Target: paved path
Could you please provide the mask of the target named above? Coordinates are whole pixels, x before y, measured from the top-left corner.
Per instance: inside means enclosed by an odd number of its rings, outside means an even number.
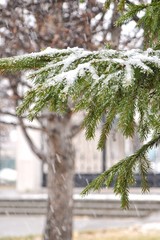
[[[79,217],[75,217],[74,220],[74,230],[77,231],[98,230],[106,229],[119,228],[128,228],[138,226],[142,227],[144,230],[147,229],[156,229],[160,230],[160,212],[155,214],[154,214],[149,217],[141,219],[137,218],[127,218],[121,219],[115,218],[109,219],[111,218],[95,218]],[[11,236],[15,236],[36,235],[40,235],[43,231],[45,221],[45,217],[43,216],[15,216],[11,215],[13,216],[0,216],[0,237]]]
[[[117,228],[127,228],[136,226],[140,226],[144,229],[156,229],[160,230],[160,212],[157,212],[146,218],[106,218],[98,218],[76,217],[74,219],[74,230],[76,231],[97,230]],[[45,216],[29,216],[25,215],[21,216],[15,215],[16,216],[10,215],[6,216],[0,215],[0,237],[11,236],[20,236],[31,235],[42,234],[44,228],[45,220]],[[160,199],[160,189],[152,189],[150,195],[141,195],[139,189],[133,189],[132,193],[132,197],[138,199],[136,198],[144,199],[142,198],[155,199]],[[25,195],[19,194],[13,190],[0,189],[1,191],[0,198],[4,198],[4,196],[8,198],[19,197],[19,196],[24,197]],[[97,196],[100,198],[108,198],[113,194],[109,191],[105,191],[103,190],[101,195]],[[75,198],[80,191],[76,189],[75,192]],[[42,194],[46,199],[46,194],[42,193]],[[92,196],[90,195],[87,197],[89,198]],[[39,197],[39,194],[36,195]],[[32,195],[28,194],[33,197]]]
[[[0,199],[43,199],[47,200],[48,195],[47,194],[45,190],[45,192],[37,193],[20,193],[16,191],[13,188],[12,190],[0,189]],[[140,190],[141,189],[132,189],[129,195],[129,199],[133,201],[135,200],[144,201],[160,201],[160,188],[158,189],[152,189],[150,193],[142,194]],[[116,195],[110,190],[105,190],[101,189],[103,190],[99,193],[90,193],[90,194],[85,196],[84,198],[86,199],[101,200],[115,200],[115,199],[119,200],[120,198],[121,197]],[[73,198],[76,199],[81,199],[83,198],[79,193],[82,191],[79,189],[75,189],[74,191]]]

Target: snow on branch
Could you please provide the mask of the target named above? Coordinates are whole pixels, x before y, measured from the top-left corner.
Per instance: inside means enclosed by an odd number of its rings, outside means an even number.
[[[88,51],[77,47],[60,50],[49,48],[38,53],[34,53],[8,58],[2,58],[0,61],[0,71],[15,71],[33,69],[33,71],[29,76],[35,86],[27,92],[23,102],[18,109],[18,114],[22,115],[26,111],[30,120],[31,120],[46,106],[55,112],[64,113],[70,101],[74,102],[74,111],[83,110],[87,110],[88,114],[85,118],[84,123],[87,138],[93,137],[96,126],[100,120],[103,113],[108,111],[110,124],[105,127],[105,136],[101,135],[101,139],[98,146],[101,147],[105,137],[108,133],[116,114],[124,114],[123,107],[120,112],[118,98],[122,98],[122,103],[127,95],[126,91],[131,91],[134,98],[132,109],[131,114],[133,122],[134,120],[134,116],[135,108],[140,106],[136,102],[137,97],[134,92],[134,88],[139,85],[146,91],[152,91],[151,86],[149,84],[150,81],[154,81],[159,78],[160,64],[160,51],[156,51],[149,49],[146,51],[139,50],[121,51],[106,49],[95,51]],[[123,127],[121,122],[124,118],[120,118],[119,126],[122,128],[124,135],[129,136],[133,134],[133,125],[130,131],[126,128]],[[89,116],[94,111],[95,118],[91,120]]]
[[[109,185],[116,180],[114,188],[116,194],[120,194],[123,208],[128,207],[128,192],[129,186],[135,184],[134,173],[135,167],[139,167],[142,178],[142,187],[143,191],[148,190],[147,180],[146,176],[150,166],[146,154],[149,149],[160,143],[160,123],[159,119],[160,107],[160,51],[155,51],[151,49],[144,51],[140,50],[120,51],[105,49],[97,51],[89,51],[75,47],[61,50],[48,48],[40,53],[33,53],[15,57],[0,59],[0,71],[10,71],[33,70],[29,76],[29,80],[33,82],[33,87],[26,94],[21,104],[17,109],[17,113],[22,116],[25,111],[31,121],[34,118],[40,113],[42,109],[47,107],[50,111],[62,114],[66,112],[69,106],[72,111],[86,111],[82,126],[86,129],[86,139],[94,138],[96,128],[105,115],[105,120],[101,132],[98,147],[102,149],[109,133],[116,119],[117,127],[125,137],[132,137],[138,129],[140,140],[147,140],[147,138],[152,136],[152,139],[134,154],[121,161],[99,177],[84,190],[84,194],[89,191],[98,189],[104,184]]]

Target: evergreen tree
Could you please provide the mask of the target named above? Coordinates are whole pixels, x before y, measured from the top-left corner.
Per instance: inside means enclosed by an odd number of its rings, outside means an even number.
[[[129,187],[135,183],[134,173],[135,169],[139,169],[141,176],[141,184],[143,193],[149,189],[147,178],[147,174],[151,164],[147,158],[147,151],[160,143],[160,126],[159,121],[160,103],[160,83],[159,79],[160,73],[160,51],[157,50],[159,41],[159,33],[157,27],[159,16],[153,17],[152,11],[159,6],[160,2],[154,1],[150,4],[144,4],[136,5],[131,3],[126,6],[125,1],[120,1],[118,6],[120,10],[126,9],[127,13],[122,16],[117,24],[127,21],[141,10],[145,9],[145,16],[139,20],[139,26],[141,23],[147,34],[148,25],[143,22],[151,22],[151,34],[147,36],[152,48],[154,43],[155,50],[151,48],[143,51],[141,50],[119,51],[109,49],[105,49],[97,51],[89,51],[77,48],[69,48],[62,50],[52,49],[48,48],[40,53],[29,54],[17,57],[0,59],[0,70],[5,71],[34,70],[29,76],[35,86],[26,94],[23,102],[18,108],[17,113],[21,115],[26,111],[29,119],[32,120],[46,107],[58,114],[66,113],[69,106],[72,111],[77,111],[86,110],[86,116],[83,122],[83,126],[86,130],[86,135],[87,139],[94,138],[95,130],[104,114],[106,118],[97,147],[102,148],[117,115],[118,119],[117,129],[122,132],[125,137],[132,137],[137,130],[140,138],[143,141],[152,135],[152,139],[141,147],[136,153],[120,161],[110,169],[104,172],[84,189],[83,194],[87,193],[91,190],[98,190],[104,183],[108,188],[113,181],[115,193],[121,195],[122,208],[127,208],[129,205],[128,195],[129,191]],[[106,1],[107,8],[112,1]]]

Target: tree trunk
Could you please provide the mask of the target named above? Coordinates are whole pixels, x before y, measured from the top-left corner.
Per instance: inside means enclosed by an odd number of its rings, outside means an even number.
[[[64,118],[57,122],[57,119],[53,119],[55,124],[49,123],[49,130],[50,132],[49,141],[50,157],[48,161],[48,168],[49,166],[48,175],[48,211],[47,216],[46,227],[44,237],[45,240],[72,240],[72,215],[73,201],[72,197],[73,191],[73,186],[74,164],[74,150],[69,135],[70,129],[68,125],[69,123],[69,119]]]

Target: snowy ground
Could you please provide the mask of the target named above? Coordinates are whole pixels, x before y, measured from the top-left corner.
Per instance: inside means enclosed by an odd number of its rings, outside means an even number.
[[[74,218],[74,231],[106,230],[116,228],[125,228],[126,230],[132,228],[139,228],[142,232],[146,232],[152,230],[156,230],[160,231],[160,211],[145,218],[112,218],[99,218],[77,217]],[[44,228],[45,220],[45,216],[36,216],[20,215],[22,216],[14,215],[0,215],[0,237],[9,236],[13,236],[38,235],[42,233]],[[140,198],[138,199],[159,200],[160,198],[160,189],[152,189],[151,194],[143,195],[140,194],[139,190],[135,189],[129,199],[135,199]],[[2,188],[0,198],[3,198],[4,196],[14,198],[12,197],[18,198],[21,196],[22,198],[27,196],[33,197],[33,194],[19,194],[14,191],[15,190],[11,191],[11,189],[5,190],[3,192]],[[90,195],[86,198],[98,199],[96,198],[103,199],[111,199],[116,197],[110,192],[106,192],[108,193],[102,191],[102,194]],[[75,193],[74,198],[79,198],[79,190],[76,190]],[[37,194],[34,194],[34,197],[38,198],[41,195]],[[47,199],[47,195],[43,193],[43,197]]]

